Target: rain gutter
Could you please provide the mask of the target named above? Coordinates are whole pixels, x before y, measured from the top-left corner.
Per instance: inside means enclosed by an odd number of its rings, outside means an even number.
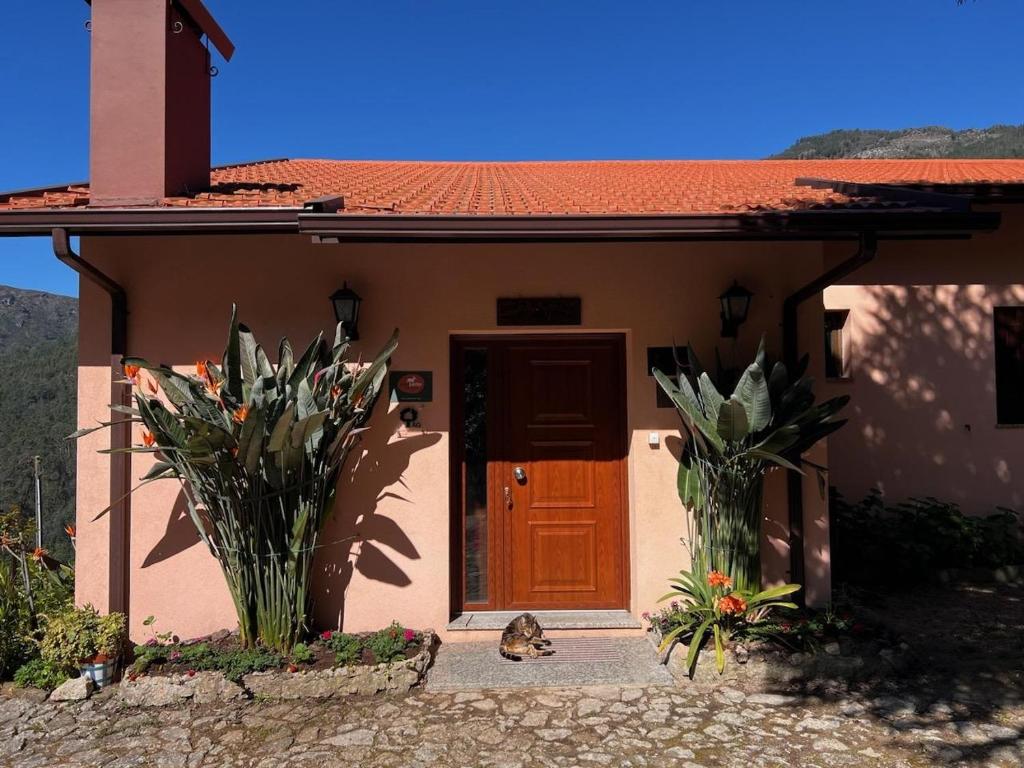
[[[109,495],[111,506],[108,519],[109,531],[109,545],[108,611],[128,614],[130,605],[130,481],[131,467],[130,454],[125,451],[131,444],[130,422],[125,414],[111,410],[110,449]],[[128,407],[131,403],[131,388],[124,380],[121,362],[127,351],[127,301],[125,288],[84,259],[71,248],[69,235],[67,229],[55,228],[51,232],[53,252],[59,260],[73,269],[83,278],[98,286],[109,296],[111,309],[110,324],[110,403]]]

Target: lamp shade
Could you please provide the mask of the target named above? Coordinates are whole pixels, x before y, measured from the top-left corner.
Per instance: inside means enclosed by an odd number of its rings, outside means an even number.
[[[345,283],[342,288],[337,290],[330,296],[336,319],[343,327],[349,339],[358,340],[358,320],[361,301],[361,297]]]
[[[723,336],[735,337],[739,326],[747,319],[753,293],[734,280],[734,284],[719,296],[721,307],[722,331]]]

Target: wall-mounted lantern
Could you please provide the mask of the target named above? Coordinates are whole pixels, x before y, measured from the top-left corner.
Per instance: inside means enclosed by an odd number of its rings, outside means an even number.
[[[358,319],[361,301],[361,297],[347,286],[347,282],[330,296],[337,322],[341,324],[348,338],[353,341],[358,340]]]
[[[736,338],[739,326],[746,321],[753,293],[734,280],[734,284],[719,296],[721,307],[721,319],[722,323],[721,336],[725,338]]]

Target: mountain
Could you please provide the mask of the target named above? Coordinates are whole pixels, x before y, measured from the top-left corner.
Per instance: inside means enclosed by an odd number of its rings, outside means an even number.
[[[958,131],[943,127],[928,127],[899,130],[838,130],[802,138],[783,151],[768,159],[904,158],[1024,158],[1024,126],[996,125],[983,129],[969,129]]]
[[[61,560],[73,559],[73,552],[63,526],[74,521],[75,447],[63,438],[75,430],[76,412],[78,301],[73,298],[0,286],[0,510],[6,511],[17,504],[27,516],[34,516],[35,507],[31,457],[38,454],[41,458],[44,547]]]

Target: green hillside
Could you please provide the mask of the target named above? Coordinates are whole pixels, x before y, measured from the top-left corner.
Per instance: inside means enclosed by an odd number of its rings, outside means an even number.
[[[31,457],[38,454],[42,460],[43,534],[44,546],[60,559],[70,559],[73,553],[63,527],[74,519],[75,447],[63,439],[75,429],[77,354],[78,302],[73,298],[0,286],[0,509],[6,510],[18,504],[27,515],[35,515]]]
[[[943,127],[926,127],[891,131],[885,130],[838,130],[802,138],[770,159],[907,158],[1024,158],[1024,125],[997,125],[982,129],[969,129],[958,131]]]

